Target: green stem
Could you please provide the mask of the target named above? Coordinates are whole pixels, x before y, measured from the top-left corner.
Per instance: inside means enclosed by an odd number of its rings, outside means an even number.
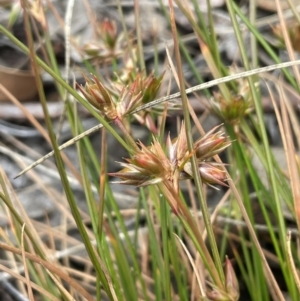
[[[194,154],[191,158],[191,162],[197,194],[199,199],[203,215],[203,217],[214,259],[214,265],[218,271],[219,279],[222,285],[219,287],[221,288],[225,282],[225,278],[220,257],[217,246],[211,223],[208,209],[207,205],[205,201],[204,194],[202,190],[202,183],[198,168],[198,165]],[[185,90],[185,86],[183,77],[183,73],[180,54],[175,21],[174,17],[173,2],[169,0],[170,8],[170,13],[172,30],[174,42],[174,46],[180,86],[181,97],[186,130],[188,149],[190,153],[193,153],[193,141],[192,134],[190,117],[189,112],[189,105],[187,97]]]
[[[135,151],[139,151],[139,149],[136,143],[124,125],[123,121],[117,117],[117,118],[114,119],[114,123],[119,127],[123,134],[124,134],[127,141],[132,147]]]
[[[160,196],[161,225],[162,239],[163,247],[164,265],[165,267],[163,271],[164,271],[164,275],[165,281],[164,280],[165,299],[166,301],[170,301],[172,300],[171,295],[171,291],[170,272],[169,274],[170,268],[169,246],[168,241],[168,224],[170,221],[167,210],[168,206],[166,202],[165,203],[165,199],[164,195]]]
[[[135,22],[136,31],[138,48],[138,59],[141,71],[145,72],[146,69],[145,64],[143,48],[143,41],[141,33],[140,18],[139,1],[137,0],[135,0],[134,3]]]
[[[214,282],[218,287],[223,289],[224,287],[220,277],[219,273],[213,260],[209,252],[201,234],[190,212],[182,201],[178,196],[173,187],[169,182],[165,181],[165,182],[158,184],[160,189],[168,201],[173,211],[177,215],[192,239],[205,265],[208,270],[210,275]]]
[[[97,274],[101,280],[101,282],[103,285],[104,289],[110,298],[113,299],[112,294],[111,288],[108,283],[107,276],[103,270],[99,262],[94,249],[82,220],[79,210],[68,180],[65,167],[63,163],[57,143],[48,109],[47,102],[43,88],[41,78],[37,76],[36,81],[38,88],[40,99],[44,114],[45,120],[46,125],[48,130],[50,139],[54,150],[54,154],[58,172],[60,176],[61,182],[65,192],[70,208],[71,212],[73,216],[89,257],[95,268]],[[24,16],[26,32],[29,45],[29,49],[24,45],[22,44],[26,49],[32,60],[32,64],[33,68],[35,74],[38,74],[38,65],[42,62],[35,54],[33,44],[33,39],[31,33],[30,23],[26,9],[24,9]],[[0,31],[4,27],[0,26]],[[52,71],[47,65],[48,69]],[[65,83],[62,79],[60,80]],[[66,86],[70,88],[67,84]]]

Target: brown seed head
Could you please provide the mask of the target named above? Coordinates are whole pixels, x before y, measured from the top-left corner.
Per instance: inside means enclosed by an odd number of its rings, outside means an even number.
[[[216,126],[205,135],[201,138],[195,142],[195,144],[196,156],[198,160],[204,160],[212,157],[217,154],[221,152],[231,144],[231,140],[230,142],[227,137],[224,136],[225,133],[221,131],[214,133],[216,129],[220,127],[221,126]]]
[[[110,175],[120,177],[121,181],[117,183],[130,184],[134,184],[140,186],[144,186],[161,182],[166,181],[172,182],[176,192],[178,187],[178,181],[193,178],[193,172],[189,160],[191,156],[188,151],[185,128],[183,123],[178,138],[171,140],[170,135],[168,135],[165,148],[161,146],[156,138],[150,148],[140,143],[140,150],[130,159],[126,159],[127,163],[121,163],[124,169],[116,173],[111,173]],[[200,174],[203,182],[209,185],[221,185],[226,186],[226,171],[223,165],[215,162],[206,162],[202,160],[221,151],[231,143],[225,141],[222,133],[220,132],[213,134],[214,128],[213,131],[204,136],[201,141],[204,145],[200,147],[201,143],[195,143],[194,151],[200,148],[200,154],[197,160]],[[204,155],[207,150],[208,154]]]
[[[91,80],[86,77],[85,76],[86,83],[84,89],[83,87],[78,85],[78,87],[83,94],[90,103],[102,113],[102,115],[106,116],[108,119],[113,120],[117,117],[117,114],[116,107],[112,98],[110,94],[103,84],[99,81],[97,77],[94,75]]]

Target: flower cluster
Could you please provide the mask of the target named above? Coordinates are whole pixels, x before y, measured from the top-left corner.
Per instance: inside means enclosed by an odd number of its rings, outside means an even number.
[[[238,91],[236,93],[232,93],[230,99],[225,99],[223,95],[219,93],[215,92],[213,97],[210,101],[211,107],[214,113],[220,117],[223,121],[233,124],[239,123],[240,119],[249,114],[253,109],[253,101],[252,96],[249,85],[248,80],[244,78],[240,78],[242,79],[237,80],[237,87]],[[255,82],[255,87],[258,88],[258,82]],[[233,71],[233,73],[237,71]]]
[[[110,57],[116,57],[123,52],[122,47],[123,34],[118,34],[117,25],[115,21],[108,19],[96,23],[97,27],[96,29],[98,35],[98,39],[91,41],[84,45],[83,51],[90,57],[93,58],[99,58],[106,59]]]
[[[84,87],[78,85],[78,87],[89,103],[91,103],[95,108],[99,110],[101,114],[110,120],[114,120],[117,118],[120,120],[132,113],[137,107],[143,104],[154,100],[156,96],[163,78],[163,74],[157,78],[152,74],[147,77],[139,73],[132,82],[126,85],[115,82],[110,89],[104,86],[94,74],[90,80],[85,76],[86,83]],[[135,115],[138,121],[143,122],[144,120],[141,115]]]
[[[286,24],[287,28],[287,32],[291,42],[292,46],[295,51],[300,52],[300,26],[298,22],[294,21],[291,21]],[[279,23],[278,25],[272,26],[273,32],[279,40],[280,44],[283,48],[286,48],[286,45],[284,39],[283,33],[283,29],[281,25]]]
[[[105,45],[112,50],[115,48],[118,36],[116,22],[113,21],[108,19],[104,19],[103,21],[99,23],[98,27],[98,31],[101,38]]]
[[[186,135],[184,125],[182,125],[179,136],[172,140],[169,135],[164,148],[155,137],[151,146],[147,147],[140,142],[139,145],[139,150],[135,153],[131,159],[126,159],[127,163],[120,163],[124,168],[120,171],[109,175],[118,177],[122,180],[114,183],[129,184],[139,186],[145,186],[167,181],[172,183],[173,187],[177,190],[179,180],[189,179],[193,177],[191,166],[189,159],[194,153],[197,159],[199,171],[203,182],[209,185],[214,185],[218,184],[226,186],[226,172],[223,166],[215,162],[208,162],[207,160],[224,150],[230,143],[221,131],[216,132],[217,127],[214,128],[201,138],[195,142],[192,154],[188,151]]]
[[[233,124],[239,122],[240,119],[251,112],[253,108],[252,103],[246,100],[240,95],[232,95],[229,103],[220,93],[214,93],[214,98],[215,99],[211,100],[211,105],[214,112],[223,120],[229,122]]]

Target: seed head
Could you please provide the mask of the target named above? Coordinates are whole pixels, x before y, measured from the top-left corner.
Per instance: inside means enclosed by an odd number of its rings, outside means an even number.
[[[292,46],[295,51],[300,52],[300,27],[299,23],[294,20],[287,23],[287,32],[289,36]],[[278,39],[279,39],[280,45],[281,46],[285,48],[286,48],[286,45],[284,40],[283,29],[281,25],[279,24],[272,27],[273,31],[273,32]]]
[[[146,101],[151,101],[155,98],[161,83],[163,75],[157,78],[152,75],[145,77],[140,72],[134,81],[126,85],[119,83],[113,83],[113,88],[111,89],[104,86],[94,74],[90,80],[85,76],[86,83],[84,87],[78,85],[78,87],[83,94],[90,103],[101,112],[101,114],[111,120],[113,120],[117,118],[121,120],[128,115],[132,113],[135,109]],[[146,125],[155,132],[155,125],[149,114],[141,113],[135,115],[140,122]]]
[[[226,170],[225,170],[223,165],[215,162],[199,162],[198,164],[199,172],[203,182],[208,185],[213,186],[218,184],[223,186],[227,186],[226,181],[227,179],[226,174]],[[184,165],[184,170],[185,174],[181,172],[181,178],[184,179],[192,178],[193,175],[192,170],[191,164],[192,163],[188,162]]]
[[[92,80],[88,79],[85,75],[84,77],[86,81],[85,87],[83,87],[79,85],[77,85],[79,89],[83,94],[87,100],[89,102],[97,109],[101,112],[101,114],[111,120],[113,120],[117,117],[117,113],[115,104],[110,94],[106,88],[98,79],[95,75],[93,75]]]
[[[99,25],[98,30],[101,38],[105,45],[112,50],[114,49],[116,44],[118,35],[117,34],[117,27],[116,22],[112,21],[114,20],[105,19],[105,20],[99,23]]]
[[[125,168],[116,173],[110,173],[110,175],[119,177],[122,180],[117,183],[130,184],[134,184],[138,186],[144,186],[159,183],[167,180],[172,183],[176,192],[178,188],[178,181],[193,178],[193,173],[189,159],[191,155],[188,151],[187,142],[184,123],[177,138],[172,140],[168,134],[166,144],[163,148],[155,137],[153,143],[149,148],[140,143],[140,150],[130,159],[126,159],[127,163],[120,163]],[[218,141],[224,136],[222,132],[214,134],[212,130],[195,144],[194,152],[200,148],[201,152],[197,160],[199,171],[203,182],[209,185],[221,185],[226,186],[226,171],[223,165],[215,162],[207,162],[202,160],[210,155],[205,155],[204,150],[208,150],[211,155],[218,153],[230,144],[226,140]],[[215,134],[216,143],[211,142]],[[204,143],[202,150],[200,141]]]
[[[214,93],[214,99],[211,99],[211,105],[214,112],[221,118],[225,121],[229,122],[233,124],[238,123],[240,119],[251,112],[253,108],[251,103],[244,99],[243,96],[239,95],[232,95],[229,103],[220,93]]]
[[[121,91],[122,98],[124,98],[125,102],[121,100],[120,103],[122,111],[126,105],[126,114],[128,114],[135,110],[140,105],[148,103],[154,100],[156,97],[162,81],[164,73],[157,77],[152,74],[145,76],[142,72],[135,75],[132,71],[128,78],[127,77],[128,82],[124,93],[123,83],[117,82],[113,84],[116,90]],[[149,110],[146,111],[135,113],[134,116],[137,120],[141,124],[146,126],[152,133],[157,134],[157,129],[155,123],[151,115]]]
[[[204,160],[220,153],[221,152],[231,144],[231,141],[228,141],[228,138],[224,136],[225,133],[221,131],[214,133],[216,129],[220,127],[221,126],[216,126],[202,137],[198,140],[196,141],[195,146],[196,152],[196,156],[198,160]]]
[[[125,116],[131,113],[135,108],[141,104],[142,98],[143,97],[142,90],[137,91],[136,87],[136,83],[135,82],[128,86],[122,88],[121,94],[117,102],[117,109],[119,118],[121,119]]]
[[[114,183],[119,183],[140,186],[145,186],[153,184],[156,184],[165,180],[169,180],[172,175],[171,165],[162,148],[159,142],[155,138],[153,144],[147,148],[143,143],[139,142],[140,150],[136,152],[132,159],[126,159],[127,163],[120,163],[125,168],[120,171],[116,173],[111,173],[108,175],[115,176],[121,178],[121,181]]]
[[[224,98],[220,93],[215,92],[214,97],[210,100],[212,111],[217,115],[225,121],[234,124],[239,123],[240,119],[249,114],[253,109],[253,102],[252,95],[249,84],[247,79],[243,78],[236,81],[238,91],[232,93],[229,100]],[[258,81],[254,83],[257,90],[259,84]],[[238,71],[231,69],[232,75]]]

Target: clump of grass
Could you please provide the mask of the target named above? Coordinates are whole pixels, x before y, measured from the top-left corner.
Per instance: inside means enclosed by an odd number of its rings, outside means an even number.
[[[297,117],[285,94],[287,90],[296,94],[299,89],[297,69],[294,74],[283,68],[284,79],[271,79],[277,83],[276,91],[270,88],[269,92],[278,122],[288,165],[288,173],[284,174],[273,155],[267,135],[261,99],[259,76],[261,72],[297,63],[289,62],[284,65],[255,70],[250,69],[259,60],[258,43],[276,63],[280,63],[279,57],[251,22],[254,12],[249,19],[233,1],[227,0],[226,4],[240,52],[239,61],[246,71],[240,74],[226,77],[234,69],[224,65],[219,51],[211,4],[208,0],[207,26],[196,1],[192,1],[194,13],[179,1],[175,1],[193,30],[213,81],[187,89],[182,69],[182,53],[189,64],[193,61],[176,28],[173,2],[169,0],[170,11],[163,10],[172,30],[175,60],[168,52],[172,73],[180,92],[169,96],[165,73],[147,72],[143,52],[138,2],[135,6],[137,44],[132,42],[126,26],[119,33],[114,20],[107,20],[99,24],[92,24],[97,30],[100,42],[96,44],[92,41],[83,47],[90,60],[84,57],[85,67],[93,74],[84,76],[85,85],[77,85],[78,90],[70,86],[59,74],[49,36],[44,23],[45,53],[52,59],[45,61],[35,54],[31,25],[45,19],[37,19],[32,6],[23,5],[28,47],[24,45],[1,25],[0,30],[31,58],[36,74],[41,67],[52,76],[56,83],[58,92],[65,101],[65,113],[75,138],[63,146],[58,146],[41,79],[36,77],[48,132],[47,138],[53,148],[57,169],[65,196],[46,186],[31,169],[28,174],[50,195],[54,195],[63,217],[58,230],[31,220],[18,202],[16,208],[13,190],[3,171],[0,177],[0,197],[9,217],[13,232],[12,238],[2,231],[0,247],[9,259],[14,253],[14,265],[19,266],[15,272],[12,264],[0,265],[0,269],[8,273],[17,280],[17,289],[33,301],[36,295],[45,300],[157,300],[197,300],[230,301],[240,300],[240,288],[249,295],[249,300],[284,300],[284,289],[292,301],[298,300],[300,283],[297,271],[297,245],[287,234],[288,225],[283,208],[287,208],[299,230],[299,166],[292,135],[300,133]],[[188,99],[188,93],[206,89],[205,94],[209,99],[209,112],[218,116],[221,124],[205,133]],[[100,161],[85,134],[77,110],[77,105],[83,105],[101,124],[88,132],[102,128]],[[128,153],[127,159],[120,158],[122,170],[110,173],[106,166],[110,150],[106,147],[108,131]],[[136,208],[120,210],[114,192],[114,186],[128,183],[136,188]],[[179,128],[176,139],[164,131],[168,114],[173,108],[169,101],[180,95],[182,115],[178,114]],[[208,205],[208,186],[228,188],[226,195],[229,201],[211,215]],[[88,214],[79,209],[71,183],[76,179],[84,192]],[[61,150],[76,141],[80,170],[75,168]],[[149,131],[149,145],[136,140],[132,125],[136,120]],[[253,54],[249,59],[238,21],[251,32]],[[251,162],[253,152],[260,159],[267,176],[267,186]],[[269,268],[271,259],[283,276],[284,285],[279,286],[276,274]],[[182,193],[180,184],[182,180],[188,181],[190,201]],[[263,226],[271,249],[265,250],[260,231]],[[69,263],[74,260],[85,265],[85,271],[75,270]],[[99,64],[114,71],[106,77],[99,73]],[[280,15],[284,37],[288,42],[291,36],[286,30],[284,17]],[[126,224],[128,214],[134,219],[134,229],[130,231]],[[69,236],[67,228],[77,229],[80,239]],[[229,159],[226,165],[220,160],[219,154],[224,151]],[[191,68],[195,78],[201,80],[201,70]],[[257,201],[256,207],[251,197],[250,184],[253,188]],[[256,224],[258,211],[263,217],[263,225]],[[195,139],[192,134],[194,124],[201,138]],[[138,223],[141,217],[145,218],[145,228]],[[124,16],[119,2],[120,16],[124,26]],[[156,104],[166,102],[159,110],[154,110]],[[217,85],[217,90],[212,93],[207,88]],[[225,225],[220,228],[218,220],[226,220]],[[69,165],[72,175],[66,172],[65,164]],[[120,179],[110,183],[110,175]],[[86,253],[82,259],[78,255],[83,249]],[[265,82],[270,83],[270,76],[264,76]],[[275,93],[279,95],[279,104],[275,100]],[[292,49],[288,47],[289,55],[293,55]]]

